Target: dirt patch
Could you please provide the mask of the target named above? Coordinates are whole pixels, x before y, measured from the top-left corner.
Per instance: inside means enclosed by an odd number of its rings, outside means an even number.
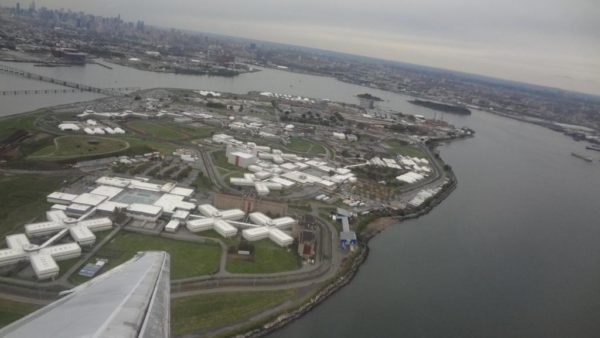
[[[398,223],[398,221],[391,217],[382,217],[373,221],[367,225],[363,233],[365,234],[367,238],[369,238],[381,232],[391,225]]]

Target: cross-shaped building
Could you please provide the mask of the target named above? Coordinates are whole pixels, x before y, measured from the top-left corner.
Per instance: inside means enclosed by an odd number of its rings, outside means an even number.
[[[14,234],[6,237],[6,241],[8,248],[0,250],[0,266],[5,266],[15,264],[24,261],[29,261],[38,279],[44,279],[53,278],[57,276],[59,272],[59,268],[56,261],[65,260],[81,256],[81,247],[76,243],[71,243],[49,246],[51,240],[41,245],[31,244],[25,234]]]
[[[193,232],[199,232],[214,229],[224,237],[231,237],[237,234],[238,228],[242,228],[242,237],[249,241],[255,241],[268,238],[281,246],[287,246],[293,243],[293,238],[281,230],[296,224],[296,220],[290,217],[284,217],[273,219],[260,212],[254,212],[249,214],[249,219],[252,223],[243,222],[239,221],[245,218],[245,213],[239,209],[231,209],[221,211],[209,204],[199,205],[198,209],[203,216],[195,215],[190,215],[193,219],[186,221],[187,229]]]
[[[192,232],[199,232],[213,229],[219,233],[222,237],[231,237],[237,235],[237,228],[229,223],[231,221],[235,221],[243,219],[245,217],[245,213],[239,209],[233,209],[221,211],[209,204],[203,204],[198,207],[198,209],[203,216],[191,215],[196,218],[186,222],[186,227]]]
[[[33,223],[25,225],[25,232],[29,238],[51,235],[63,231],[68,231],[73,239],[81,245],[91,245],[95,243],[96,237],[93,232],[107,230],[112,227],[112,221],[107,217],[84,220],[80,220],[86,216],[86,214],[78,219],[68,217],[62,210],[54,210],[46,212],[48,221],[45,222]]]
[[[293,238],[280,229],[292,227],[297,221],[290,217],[282,217],[273,219],[260,212],[254,212],[249,214],[249,219],[255,224],[244,224],[241,226],[247,228],[242,231],[242,235],[246,240],[253,241],[269,238],[280,246],[287,246],[293,243]]]

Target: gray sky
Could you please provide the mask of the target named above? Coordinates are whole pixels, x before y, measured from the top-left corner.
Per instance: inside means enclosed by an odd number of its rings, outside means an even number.
[[[433,66],[591,93],[600,95],[600,0],[374,0],[368,1],[346,0],[129,0],[83,1],[79,0],[37,0],[36,5],[57,8],[68,8],[106,16],[121,15],[124,19],[133,20],[141,19],[150,24],[288,43]],[[0,0],[1,4],[12,5],[17,1]],[[24,0],[21,5],[29,4],[29,0]]]

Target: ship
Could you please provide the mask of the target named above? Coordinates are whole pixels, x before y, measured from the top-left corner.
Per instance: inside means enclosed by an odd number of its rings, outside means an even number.
[[[586,146],[586,149],[590,150],[599,151],[600,153],[600,146],[592,145],[588,146]]]
[[[570,154],[575,157],[579,158],[588,162],[592,162],[593,160],[593,159],[587,156],[573,152]]]
[[[449,113],[463,115],[470,115],[471,111],[464,106],[460,105],[451,105],[437,102],[421,100],[419,99],[415,99],[407,101],[412,104],[422,106],[431,109]]]

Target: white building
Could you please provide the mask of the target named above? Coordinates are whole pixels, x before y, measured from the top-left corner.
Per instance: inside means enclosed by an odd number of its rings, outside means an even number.
[[[231,237],[237,235],[237,228],[231,225],[229,222],[244,219],[245,213],[238,209],[233,209],[221,211],[209,204],[199,205],[198,210],[204,216],[194,216],[197,218],[188,220],[186,224],[187,228],[192,232],[199,232],[213,229],[223,237]]]
[[[81,245],[91,245],[95,243],[96,237],[92,232],[104,231],[112,228],[112,221],[107,217],[84,220],[80,221],[76,219],[70,218],[66,215],[64,211],[58,210],[53,210],[46,213],[48,221],[29,224],[25,225],[25,233],[30,237],[39,237],[51,235],[63,231],[68,231],[73,239]]]
[[[81,248],[75,243],[71,243],[42,247],[30,243],[27,237],[23,234],[15,234],[6,237],[7,249],[0,250],[0,266],[6,266],[15,264],[24,261],[29,261],[37,278],[41,280],[46,279],[58,277],[59,269],[56,261],[65,260],[81,256]]]
[[[242,236],[249,241],[255,241],[268,238],[277,244],[283,247],[291,245],[293,242],[293,237],[292,237],[281,230],[283,228],[288,228],[296,224],[296,220],[290,217],[284,217],[273,219],[259,212],[254,212],[249,214],[249,219],[255,224],[247,225],[249,228],[242,230]]]
[[[163,211],[162,207],[153,205],[138,203],[133,203],[128,206],[125,212],[127,215],[136,219],[156,222],[161,215]]]

